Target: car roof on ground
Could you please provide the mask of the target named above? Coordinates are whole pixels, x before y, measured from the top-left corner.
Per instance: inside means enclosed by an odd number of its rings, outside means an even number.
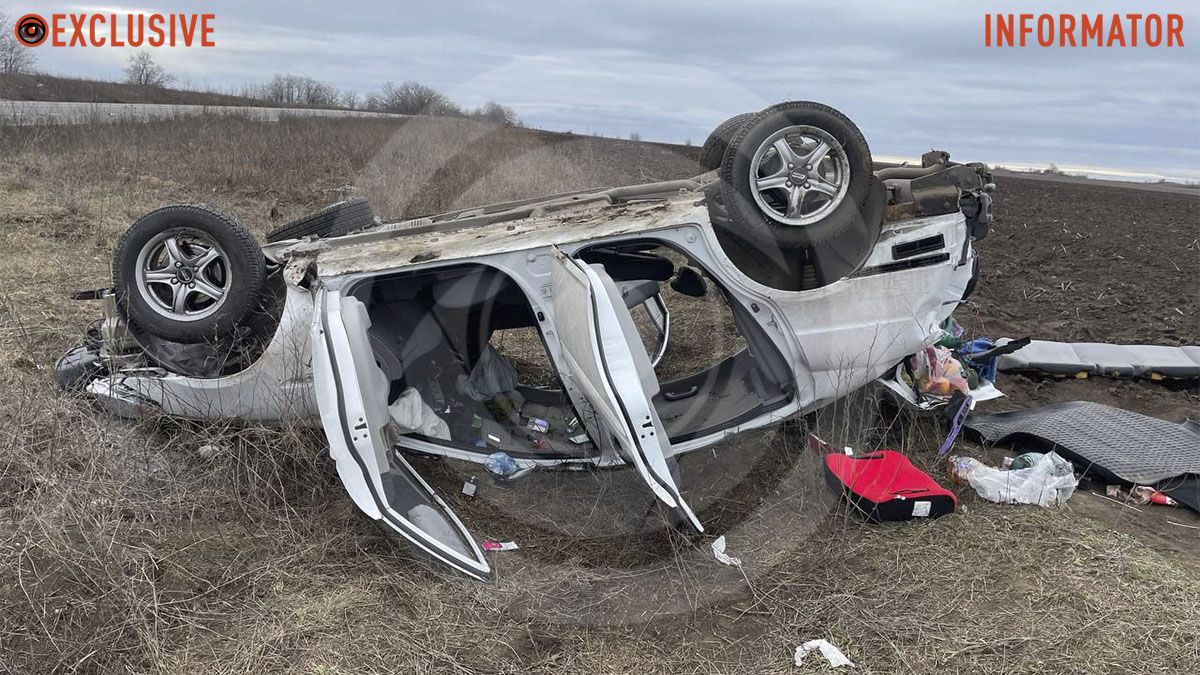
[[[456,227],[455,220],[423,225],[409,224],[385,225],[361,234],[323,240],[295,243],[278,252],[285,258],[315,257],[319,276],[328,277],[363,272],[400,269],[434,261],[461,261],[485,255],[539,248],[638,232],[644,232],[687,224],[708,222],[706,206],[694,197],[687,199],[659,200],[611,204],[594,202],[572,206],[548,215]]]

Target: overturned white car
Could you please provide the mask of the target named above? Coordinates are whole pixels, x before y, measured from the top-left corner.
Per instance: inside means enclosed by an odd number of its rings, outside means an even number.
[[[987,166],[954,164],[945,153],[928,153],[919,167],[875,168],[858,128],[835,109],[796,101],[734,118],[716,130],[701,154],[704,173],[690,180],[590,191],[477,208],[409,221],[379,224],[363,200],[344,202],[272,232],[262,248],[235,219],[202,206],[169,206],[136,221],[116,248],[113,288],[98,292],[110,309],[85,344],[65,354],[56,367],[62,386],[85,392],[118,415],[168,414],[197,419],[234,418],[273,421],[296,415],[320,420],[345,489],[358,507],[437,559],[471,576],[487,579],[492,572],[476,540],[404,458],[409,451],[481,462],[502,451],[517,471],[536,467],[631,464],[661,502],[698,531],[703,526],[680,493],[674,457],[712,444],[727,436],[819,408],[879,377],[937,337],[939,326],[970,292],[978,273],[972,241],[986,233],[991,217]],[[664,283],[680,295],[722,295],[746,348],[698,372],[663,382],[655,372],[672,334]],[[490,345],[495,332],[518,328],[536,330],[554,374],[551,384],[530,385]]]

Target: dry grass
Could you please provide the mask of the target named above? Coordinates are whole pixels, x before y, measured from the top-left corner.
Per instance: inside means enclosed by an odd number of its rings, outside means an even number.
[[[279,107],[271,102],[234,95],[131,84],[116,82],[51,76],[42,74],[15,74],[5,73],[0,75],[0,99],[20,101],[50,101],[116,103],[139,103],[253,106]]]
[[[0,130],[0,251],[0,632],[0,672],[342,673],[399,672],[795,672],[790,653],[800,640],[831,639],[868,673],[1195,672],[1200,664],[1200,586],[1194,566],[1077,512],[998,507],[965,497],[963,513],[933,523],[871,528],[827,506],[815,457],[800,446],[802,424],[747,435],[683,460],[684,484],[712,533],[727,533],[731,552],[745,560],[744,572],[715,564],[705,539],[682,536],[663,526],[631,471],[535,474],[506,492],[484,483],[481,498],[465,503],[454,493],[468,468],[452,462],[417,461],[477,535],[518,540],[522,550],[493,557],[499,581],[482,586],[432,568],[359,515],[342,492],[319,434],[307,429],[186,424],[159,418],[134,424],[105,418],[84,401],[56,393],[48,370],[55,356],[75,342],[97,309],[65,300],[68,291],[106,284],[111,243],[134,216],[168,201],[204,201],[235,213],[258,231],[348,193],[368,195],[387,216],[413,215],[475,201],[689,174],[693,162],[662,147],[485,127],[458,121],[296,120],[274,125],[227,119],[155,124]],[[806,420],[834,442],[902,447],[940,474],[928,451],[939,433],[926,421],[893,418],[853,405]],[[704,345],[706,321],[693,319],[676,336]]]

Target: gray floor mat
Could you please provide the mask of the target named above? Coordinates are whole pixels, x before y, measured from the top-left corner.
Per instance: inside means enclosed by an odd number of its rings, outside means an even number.
[[[1188,379],[1200,377],[1200,346],[1121,345],[1098,343],[1074,343],[1034,340],[1030,344],[1011,354],[1000,356],[996,362],[1000,371],[1033,371],[1056,375],[1074,375],[1081,373],[1120,377],[1162,377]],[[999,339],[997,345],[1007,344],[1008,339]]]
[[[1056,446],[1057,452],[1086,470],[1090,467],[1101,469],[1124,481],[1148,485],[1186,474],[1200,474],[1200,428],[1193,422],[1179,424],[1092,402],[1075,401],[1052,404],[1020,411],[990,415],[974,413],[967,418],[965,426],[993,442],[1017,441],[1026,436]]]

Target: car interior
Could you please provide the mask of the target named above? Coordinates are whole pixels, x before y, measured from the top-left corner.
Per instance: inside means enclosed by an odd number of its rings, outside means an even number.
[[[372,324],[367,334],[377,365],[386,377],[388,403],[395,406],[413,390],[444,425],[400,424],[402,433],[468,450],[488,453],[502,451],[514,457],[583,458],[598,452],[565,392],[543,342],[540,321],[521,288],[503,272],[482,264],[466,265],[383,276],[358,283],[349,292],[366,306]],[[628,310],[619,317],[647,386],[647,391],[672,441],[683,441],[738,424],[786,403],[791,397],[792,375],[781,353],[738,303],[723,303],[745,346],[661,383],[652,364],[667,346],[665,316],[654,308],[673,304],[686,313],[688,303],[714,293],[724,301],[724,291],[685,257],[649,241],[586,248],[577,256],[597,271],[609,295]],[[682,336],[668,349],[677,361],[698,362]],[[676,368],[660,364],[662,374],[680,371]]]
[[[657,381],[652,384],[652,401],[671,442],[679,443],[732,427],[787,404],[794,390],[792,371],[782,354],[742,304],[730,298],[724,288],[684,252],[650,240],[590,247],[579,252],[578,257],[602,272],[599,276],[611,294],[629,299],[625,286],[632,279],[648,279],[662,283],[661,296],[677,327],[664,357],[653,369]],[[711,328],[715,324],[729,324],[740,340],[723,348],[714,344]],[[645,326],[638,330],[624,326],[631,345],[641,341],[648,351],[652,349]],[[690,326],[687,319],[700,319],[700,325]],[[637,320],[628,323],[637,328]]]
[[[465,265],[414,273],[404,273],[376,278],[356,285],[350,293],[366,305],[371,321],[369,338],[376,362],[388,380],[388,404],[394,404],[411,388],[420,394],[420,398],[445,425],[440,434],[432,435],[424,428],[401,429],[410,435],[464,449],[488,453],[502,451],[514,457],[586,457],[595,453],[595,447],[584,431],[540,340],[525,357],[544,366],[541,379],[551,386],[539,386],[521,381],[515,366],[495,349],[494,339],[510,331],[536,326],[538,321],[522,289],[505,274],[485,265]]]

